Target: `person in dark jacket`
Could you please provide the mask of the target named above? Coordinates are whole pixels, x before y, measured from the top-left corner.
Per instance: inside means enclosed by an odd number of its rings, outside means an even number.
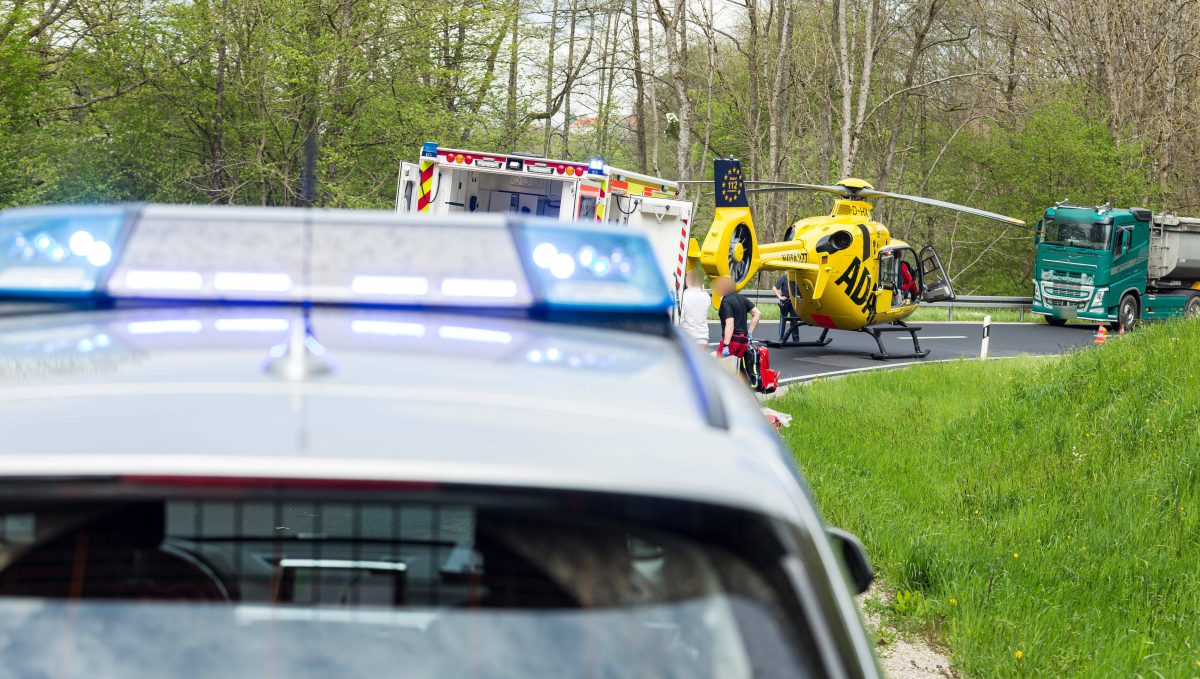
[[[799,296],[798,286],[785,274],[778,279],[771,289],[779,301],[780,313],[781,320],[796,316],[797,315],[793,306],[792,299]]]

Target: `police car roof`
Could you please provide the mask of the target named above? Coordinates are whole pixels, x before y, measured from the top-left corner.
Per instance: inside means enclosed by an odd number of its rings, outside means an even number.
[[[187,305],[0,316],[0,477],[124,475],[391,480],[554,488],[642,494],[714,502],[798,520],[795,479],[747,390],[675,338],[473,313],[322,307],[258,306]],[[719,408],[721,421],[715,423],[708,406]]]
[[[456,216],[439,220],[369,211],[162,206],[96,206],[0,211],[0,295],[99,304],[102,310],[0,316],[0,475],[155,475],[422,481],[532,486],[640,493],[701,499],[786,515],[794,509],[796,479],[747,391],[672,336],[666,311],[672,303],[648,240],[638,232],[501,217]]]

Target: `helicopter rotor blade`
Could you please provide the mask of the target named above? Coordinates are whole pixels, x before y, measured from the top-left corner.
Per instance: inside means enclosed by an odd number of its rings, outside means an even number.
[[[840,185],[821,185],[783,182],[755,181],[744,182],[755,187],[746,189],[746,193],[794,192],[798,191],[830,193],[843,198],[860,199],[894,198],[957,211],[997,221],[1015,226],[1027,226],[1023,220],[979,209],[930,198],[895,193],[865,188],[852,188]]]
[[[1015,226],[1027,226],[1023,220],[979,209],[930,198],[888,192],[871,189],[861,189],[857,195],[864,198],[894,198],[952,210],[997,221]]]
[[[747,193],[791,192],[798,191],[830,193],[847,199],[853,195],[851,191],[846,187],[834,185],[792,184],[777,184],[773,183],[769,186],[765,186],[757,188],[750,188],[746,189]]]

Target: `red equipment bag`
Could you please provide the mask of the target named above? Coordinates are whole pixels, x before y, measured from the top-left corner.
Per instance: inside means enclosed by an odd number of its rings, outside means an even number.
[[[770,368],[770,359],[768,347],[759,345],[752,345],[741,359],[741,368],[751,387],[756,391],[762,393],[774,393],[778,387],[778,372]]]

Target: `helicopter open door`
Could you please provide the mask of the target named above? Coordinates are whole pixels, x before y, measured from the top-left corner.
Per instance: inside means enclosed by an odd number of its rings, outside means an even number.
[[[927,245],[920,252],[923,285],[922,300],[926,302],[936,302],[954,300],[955,296],[951,281],[935,249],[931,245]]]

